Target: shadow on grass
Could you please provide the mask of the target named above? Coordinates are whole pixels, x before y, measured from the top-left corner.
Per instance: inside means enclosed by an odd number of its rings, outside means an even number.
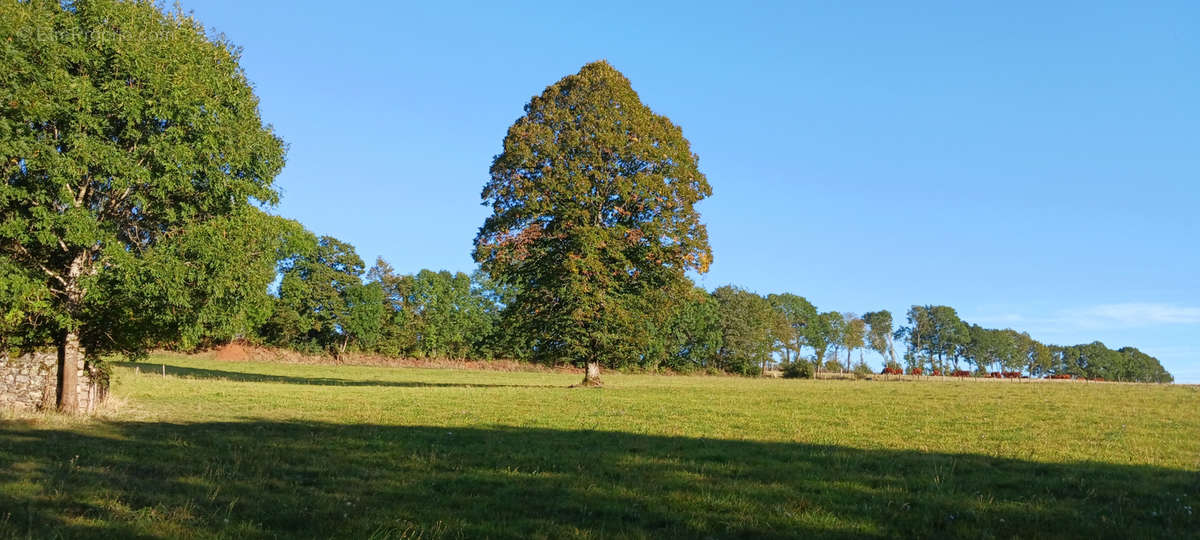
[[[478,388],[525,387],[530,388],[555,387],[551,385],[498,384],[486,383],[444,383],[412,381],[359,380],[325,377],[303,377],[261,374],[177,366],[166,364],[126,362],[111,362],[112,365],[128,368],[145,368],[147,376],[164,372],[169,376],[194,379],[214,379],[238,382],[271,383],[328,386],[368,386],[391,387],[474,387]]]
[[[247,421],[187,424],[121,422],[94,424],[68,430],[35,428],[18,422],[0,423],[0,537],[335,537],[372,538],[505,537],[946,537],[1184,537],[1197,535],[1200,519],[1186,509],[1200,510],[1200,476],[1191,471],[1094,463],[1048,464],[982,456],[857,449],[815,445],[683,438],[608,432],[507,428],[473,429]]]

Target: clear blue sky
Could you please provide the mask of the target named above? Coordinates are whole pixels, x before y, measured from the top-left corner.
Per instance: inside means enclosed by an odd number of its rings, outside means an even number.
[[[948,304],[973,323],[1024,330],[1048,343],[1071,344],[1099,339],[1114,348],[1130,344],[1159,357],[1179,381],[1200,382],[1200,2],[1055,2],[1001,3],[813,2],[731,9],[731,4],[547,3],[539,5],[342,3],[222,0],[183,0],[183,7],[245,49],[243,64],[261,99],[263,116],[290,145],[288,166],[277,181],[284,195],[277,212],[354,244],[368,262],[381,255],[403,273],[427,268],[471,271],[471,240],[486,214],[478,196],[503,136],[530,97],[591,60],[606,59],[628,76],[644,102],[682,127],[715,191],[701,207],[710,232],[716,264],[699,282],[708,289],[731,283],[762,293],[789,291],[805,295],[821,309],[858,312],[888,308],[900,318],[910,304]]]

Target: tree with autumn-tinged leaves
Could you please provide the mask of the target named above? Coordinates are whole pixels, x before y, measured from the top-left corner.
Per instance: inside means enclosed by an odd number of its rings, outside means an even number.
[[[520,291],[503,313],[506,327],[529,336],[533,359],[554,363],[570,362],[586,366],[585,385],[599,384],[600,365],[638,356],[649,341],[647,319],[655,319],[691,286],[685,271],[706,272],[712,258],[706,230],[694,205],[712,193],[680,128],[643,105],[626,78],[605,61],[586,64],[577,74],[566,76],[532,99],[504,137],[502,153],[495,157],[481,198],[492,211],[476,236],[474,256],[490,276]]]
[[[3,278],[8,285],[21,288],[26,307],[39,313],[17,317],[36,319],[59,349],[58,407],[75,411],[78,364],[137,344],[114,334],[105,324],[126,308],[104,285],[109,272],[132,263],[168,239],[214,219],[241,211],[256,201],[270,203],[278,198],[270,186],[284,163],[284,145],[260,119],[257,99],[239,64],[239,50],[221,38],[213,38],[193,18],[179,13],[165,14],[151,3],[108,0],[34,0],[0,3],[0,179],[0,265],[21,269]]]

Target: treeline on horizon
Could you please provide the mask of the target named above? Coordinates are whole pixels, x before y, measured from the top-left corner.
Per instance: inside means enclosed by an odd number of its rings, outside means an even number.
[[[368,268],[352,245],[329,236],[318,237],[295,222],[254,211],[251,227],[230,222],[228,230],[214,230],[179,248],[224,252],[223,263],[198,270],[208,273],[203,282],[220,286],[192,299],[179,299],[183,305],[205,304],[189,321],[165,316],[171,305],[145,305],[133,311],[151,319],[136,323],[140,327],[186,328],[177,340],[162,340],[159,346],[190,351],[218,346],[235,340],[337,357],[352,353],[398,357],[533,361],[534,336],[524,335],[521,325],[510,324],[505,309],[518,292],[494,280],[479,268],[472,273],[427,270],[401,275],[381,258]],[[863,314],[822,311],[802,296],[789,293],[762,295],[728,284],[710,292],[695,286],[666,315],[651,309],[642,318],[647,328],[624,355],[607,357],[604,367],[650,371],[699,372],[757,375],[774,366],[805,376],[818,371],[869,373],[867,354],[892,373],[959,375],[1021,374],[1032,377],[1059,376],[1133,382],[1173,382],[1173,378],[1155,358],[1129,346],[1114,350],[1099,342],[1066,346],[1044,344],[1013,329],[988,329],[962,320],[951,306],[913,305],[899,326],[887,309]],[[164,293],[187,290],[188,276],[173,265],[148,265],[139,276],[126,276],[124,287],[176,282],[181,286],[159,285]],[[203,303],[209,297],[225,301]]]

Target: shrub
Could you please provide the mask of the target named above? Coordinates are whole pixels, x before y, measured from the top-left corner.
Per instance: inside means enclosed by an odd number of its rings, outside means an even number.
[[[800,378],[809,379],[813,377],[813,370],[812,366],[809,362],[802,360],[799,361],[791,362],[784,365],[782,369],[783,378]]]
[[[856,379],[860,379],[872,375],[873,373],[870,367],[864,362],[859,362],[853,366],[853,373]]]

